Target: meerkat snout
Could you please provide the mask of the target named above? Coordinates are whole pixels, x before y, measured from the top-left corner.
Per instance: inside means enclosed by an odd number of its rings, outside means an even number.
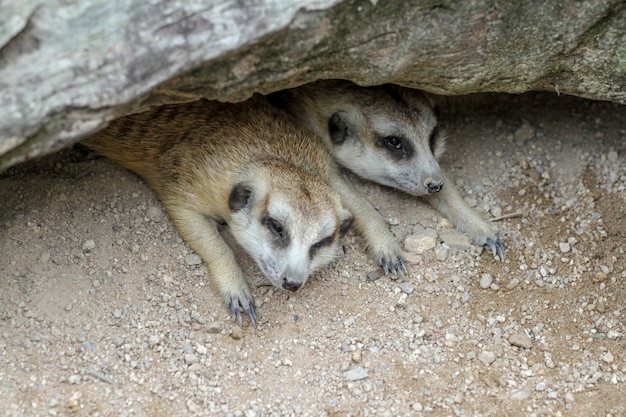
[[[438,192],[443,188],[444,182],[443,180],[435,180],[431,177],[428,177],[424,182],[424,186],[429,194],[439,193]]]
[[[283,280],[282,288],[290,291],[295,292],[301,287],[302,283],[299,282],[289,281],[287,277],[284,277]]]

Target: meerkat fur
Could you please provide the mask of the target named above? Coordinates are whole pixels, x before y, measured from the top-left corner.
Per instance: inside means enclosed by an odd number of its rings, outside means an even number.
[[[469,207],[447,173],[441,167],[438,161],[445,149],[445,137],[439,125],[437,112],[429,98],[419,91],[389,84],[375,87],[361,87],[349,81],[337,80],[322,80],[270,95],[270,101],[275,105],[286,110],[314,132],[322,141],[340,164],[360,177],[422,198],[447,218],[460,230],[466,233],[475,243],[486,246],[503,259],[504,251],[501,240],[488,223],[475,211]]]
[[[334,163],[326,150],[315,143],[316,139],[294,128],[261,98],[257,97],[245,103],[226,104],[202,100],[186,104],[168,105],[113,121],[108,128],[83,141],[86,146],[143,177],[161,200],[181,236],[205,261],[212,283],[241,325],[241,309],[248,314],[253,324],[258,323],[252,296],[232,251],[218,232],[217,223],[227,223],[237,243],[246,250],[274,286],[293,291],[297,290],[314,270],[333,261],[337,255],[339,238],[346,233],[353,220],[352,214],[344,205],[338,193],[314,169],[332,169]],[[307,158],[318,160],[318,166],[312,168]]]

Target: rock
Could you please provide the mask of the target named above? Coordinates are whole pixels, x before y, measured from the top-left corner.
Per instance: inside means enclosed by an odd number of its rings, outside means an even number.
[[[483,274],[479,282],[480,287],[484,289],[488,289],[491,285],[493,281],[493,277],[489,274]]]
[[[532,346],[532,341],[526,334],[522,333],[517,333],[511,335],[508,340],[511,345],[522,348],[526,349],[530,349]]]
[[[436,247],[436,238],[431,236],[419,235],[409,235],[405,240],[404,245],[406,250],[413,253],[417,254],[421,254]]]
[[[530,397],[532,394],[530,391],[526,390],[519,390],[510,394],[509,397],[510,399],[520,401],[524,400]]]
[[[570,244],[567,242],[560,242],[559,244],[559,248],[562,253],[566,253],[570,251],[571,249]]]
[[[414,290],[414,289],[411,283],[407,282],[404,282],[399,285],[401,291],[406,294],[411,295]]]
[[[514,132],[514,141],[523,143],[531,140],[535,137],[535,130],[528,122],[524,121],[522,125]]]
[[[351,381],[355,381],[362,380],[368,377],[368,371],[361,367],[357,367],[355,368],[354,368],[344,372],[344,376],[349,380]]]
[[[488,366],[492,364],[496,359],[497,358],[495,353],[490,351],[481,351],[478,355],[478,359],[486,366]]]
[[[606,352],[605,354],[601,355],[600,359],[604,362],[608,364],[612,363],[614,360],[614,356],[610,353],[612,352]]]
[[[95,249],[96,245],[94,240],[88,240],[86,241],[85,241],[82,247],[85,250],[90,251],[94,249]]]
[[[462,251],[467,251],[471,248],[472,244],[467,236],[453,230],[448,230],[440,232],[439,236],[445,244],[447,244],[450,248]]]
[[[196,254],[189,254],[185,256],[184,260],[185,264],[190,266],[199,265],[203,262],[200,256]]]
[[[408,252],[404,254],[404,256],[405,262],[409,264],[415,264],[413,265],[421,264],[423,260],[422,255],[421,255],[414,253]]]
[[[370,271],[366,273],[366,276],[369,281],[374,281],[380,278],[385,275],[383,268],[378,268],[378,269]]]
[[[450,95],[484,92],[520,93],[531,90],[543,90],[625,103],[623,57],[626,34],[621,0],[590,0],[569,8],[568,0],[556,0],[538,12],[536,2],[529,0],[503,3],[491,10],[482,2],[460,2],[453,7],[416,7],[410,2],[363,1],[356,10],[353,2],[345,0],[289,1],[258,0],[250,4],[236,0],[209,3],[206,7],[180,0],[156,0],[150,4],[137,0],[128,0],[123,7],[107,7],[107,0],[84,0],[79,8],[72,2],[53,0],[45,4],[55,13],[39,13],[38,1],[13,2],[0,10],[0,48],[2,52],[0,107],[0,170],[67,145],[104,126],[113,117],[146,110],[150,106],[203,97],[238,102],[256,92],[267,93],[313,81],[318,77],[350,79],[365,86],[392,82]],[[534,138],[534,128],[526,122],[513,135],[518,142]],[[106,51],[115,44],[114,56],[124,56],[123,60],[109,59],[92,51]],[[135,36],[139,27],[158,36]],[[48,65],[39,65],[51,57],[55,60]],[[593,36],[589,36],[588,28],[594,28]]]

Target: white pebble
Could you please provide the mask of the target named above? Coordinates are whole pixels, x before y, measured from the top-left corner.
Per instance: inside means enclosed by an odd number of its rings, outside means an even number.
[[[492,283],[493,281],[493,277],[489,274],[483,274],[481,278],[479,283],[480,287],[484,289],[488,289]]]

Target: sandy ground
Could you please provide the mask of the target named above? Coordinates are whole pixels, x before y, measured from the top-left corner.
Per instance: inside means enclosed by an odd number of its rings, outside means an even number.
[[[388,220],[401,242],[408,236],[436,236],[436,248],[412,256],[405,279],[366,279],[376,266],[365,257],[360,237],[350,233],[345,241],[345,253],[332,268],[319,271],[296,295],[269,287],[249,258],[239,257],[257,302],[260,326],[237,328],[220,299],[211,291],[205,268],[178,236],[160,204],[140,178],[104,160],[74,148],[0,173],[0,416],[277,416],[281,415],[376,416],[619,416],[626,415],[626,260],[626,107],[548,94],[529,94],[521,96],[482,96],[455,101],[443,110],[450,144],[443,162],[470,203],[489,218],[520,212],[521,216],[495,222],[508,253],[504,262],[474,246],[454,248],[440,240],[451,228],[437,213],[415,198],[367,183],[356,184]]]

